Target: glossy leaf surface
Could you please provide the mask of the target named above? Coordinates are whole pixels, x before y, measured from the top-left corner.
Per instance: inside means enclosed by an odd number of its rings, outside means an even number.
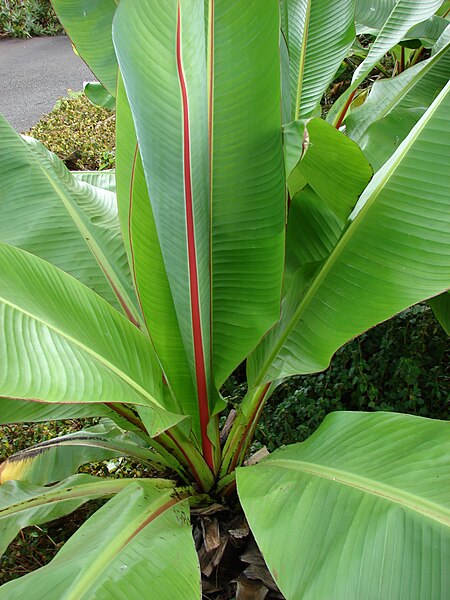
[[[237,474],[238,493],[255,538],[278,585],[288,600],[302,600],[364,598],[380,600],[391,597],[397,600],[421,600],[425,598],[444,598],[450,584],[446,558],[450,552],[450,424],[407,415],[393,414],[335,413],[328,416],[317,432],[305,442],[282,448],[255,467],[240,469]]]
[[[9,544],[23,528],[32,525],[38,525],[53,520],[70,513],[86,502],[92,499],[109,497],[123,490],[132,481],[125,479],[102,479],[89,475],[84,474],[71,477],[51,487],[39,486],[21,481],[9,481],[0,486],[0,525],[2,529],[2,535],[0,539],[0,554],[3,554]],[[4,588],[0,588],[1,594]]]
[[[22,139],[0,114],[0,189],[0,241],[22,248],[56,265],[93,289],[111,303],[122,307],[136,321],[139,317],[117,216],[117,208],[114,194],[100,187],[95,187],[71,174],[60,159],[50,152],[39,142],[31,138]]]
[[[354,0],[330,0],[326,2],[319,2],[312,0],[279,0],[281,15],[281,27],[288,47],[290,63],[291,120],[308,117],[312,115],[342,61],[345,57],[355,37],[354,14],[355,7]]]
[[[13,581],[0,588],[0,598],[11,600],[29,595],[38,600],[61,600],[61,596],[68,600],[126,600],[131,597],[149,597],[165,600],[200,600],[200,573],[189,520],[189,505],[187,500],[174,494],[173,489],[159,485],[157,481],[146,480],[129,486],[99,510],[83,525],[49,564],[17,581]]]
[[[140,404],[152,407],[159,416],[155,423],[155,428],[164,427],[159,419],[179,420],[161,410],[162,394],[161,372],[153,349],[147,337],[106,302],[73,278],[44,261],[11,246],[0,244],[1,352],[3,360],[0,376],[0,393],[4,396],[53,402],[123,402]]]

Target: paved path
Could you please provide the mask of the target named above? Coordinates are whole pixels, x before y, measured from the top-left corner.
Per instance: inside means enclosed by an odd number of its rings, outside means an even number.
[[[66,95],[69,88],[75,91],[83,90],[83,81],[90,81],[95,78],[82,60],[74,54],[68,37],[63,36],[34,38],[26,40],[16,39],[0,39],[0,111],[18,131],[24,132],[37,122],[41,116],[52,109],[58,97]]]

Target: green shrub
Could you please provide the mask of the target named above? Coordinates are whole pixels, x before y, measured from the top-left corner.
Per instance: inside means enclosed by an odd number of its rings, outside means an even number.
[[[393,411],[446,420],[450,418],[450,374],[448,368],[450,356],[450,350],[447,336],[434,317],[430,309],[422,304],[411,308],[362,335],[339,350],[333,358],[329,368],[324,372],[312,375],[293,377],[278,388],[266,405],[256,436],[257,445],[266,445],[271,452],[281,445],[304,440],[316,429],[327,414],[336,410]],[[234,393],[238,393],[239,388],[235,388]]]
[[[53,9],[49,0],[0,0],[0,37],[11,37],[28,38],[34,36],[56,35],[63,32],[62,27]]]
[[[65,421],[52,421],[36,423],[20,423],[0,426],[0,463],[9,456],[29,446],[45,441],[49,439],[79,430],[85,425],[87,421],[75,420],[69,420]]]
[[[82,92],[72,93],[67,97],[59,100],[52,111],[41,119],[27,134],[42,142],[50,150],[55,153],[63,160],[70,170],[99,170],[113,168],[115,164],[115,114],[106,109],[94,107]]]

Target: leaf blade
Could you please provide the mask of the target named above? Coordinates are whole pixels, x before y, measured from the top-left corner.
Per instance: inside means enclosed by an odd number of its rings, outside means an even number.
[[[111,34],[112,22],[117,6],[116,0],[98,0],[94,3],[89,0],[52,0],[52,4],[63,26],[77,50],[78,53],[112,96],[115,97],[117,77],[117,62],[113,46]]]
[[[45,259],[73,275],[115,305],[120,305],[133,321],[139,322],[139,316],[118,222],[116,200],[113,193],[99,187],[95,187],[70,173],[61,160],[33,138],[21,138],[0,114],[0,186],[7,191],[0,204],[0,240],[24,249]]]
[[[252,376],[256,383],[268,381],[299,372],[312,372],[325,369],[334,351],[351,338],[408,306],[446,290],[450,278],[448,238],[448,181],[444,175],[449,158],[446,113],[450,104],[450,84],[448,84],[396,152],[372,180],[361,197],[351,216],[347,228],[327,260],[297,305],[269,334],[251,359]],[[423,158],[430,155],[435,157],[433,164]],[[430,270],[430,255],[434,258]]]
[[[164,600],[198,600],[200,596],[200,577],[197,558],[189,523],[188,502],[185,498],[176,496],[173,489],[158,487],[149,480],[128,487],[102,508],[74,535],[53,560],[46,566],[20,580],[8,583],[0,588],[0,598],[21,598],[32,589],[34,594],[44,595],[50,600],[59,600],[62,594],[69,600],[87,600],[113,598],[120,600],[129,597],[130,589],[134,590],[136,596],[146,597],[150,588],[155,596]],[[61,568],[68,577],[61,578]]]
[[[376,64],[382,59],[384,55],[400,41],[411,27],[433,15],[441,4],[441,0],[426,0],[419,2],[412,0],[397,0],[392,6],[388,16],[372,45],[366,57],[353,74],[351,85],[339,98],[335,103],[327,116],[327,121],[337,127],[341,125],[350,101],[355,91]]]
[[[63,272],[42,260],[11,246],[0,244],[1,320],[2,332],[0,353],[4,359],[1,372],[0,388],[2,396],[53,402],[118,402],[135,403],[151,407],[155,413],[155,430],[181,420],[162,408],[163,399],[161,371],[150,341],[124,317],[93,292]],[[34,291],[33,297],[29,293],[30,285]]]
[[[0,522],[2,529],[2,535],[0,541],[0,554],[3,554],[9,544],[22,528],[32,525],[38,525],[60,517],[73,511],[90,499],[106,497],[117,493],[129,484],[130,480],[111,480],[97,478],[90,475],[83,474],[73,476],[51,487],[39,486],[19,481],[9,481],[0,486]]]
[[[448,487],[450,449],[447,423],[399,414],[334,413],[328,417],[316,433],[305,442],[277,452],[254,468],[238,470],[238,491],[249,521],[270,568],[285,595],[293,600],[332,597],[339,600],[350,597],[374,597],[419,598],[442,593],[450,576],[445,573],[444,558],[450,547],[450,502]],[[268,511],[280,515],[281,534],[268,524]],[[433,553],[433,568],[427,559]]]
[[[319,3],[311,0],[279,0],[283,17],[282,28],[289,50],[291,70],[291,120],[310,117],[317,106],[353,41],[355,36],[354,17],[354,1],[333,0],[328,2]]]

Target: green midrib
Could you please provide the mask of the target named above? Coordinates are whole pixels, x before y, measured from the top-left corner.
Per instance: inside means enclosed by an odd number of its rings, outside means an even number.
[[[80,578],[71,590],[66,593],[65,600],[82,600],[112,562],[129,543],[132,542],[152,515],[166,505],[168,510],[185,499],[181,497],[177,502],[172,498],[170,493],[147,506],[136,518],[128,522],[126,526],[121,530],[120,535],[116,536],[105,548],[102,553],[100,551],[94,561],[89,564],[88,568],[84,569]],[[165,514],[163,511],[154,518],[152,522]]]
[[[125,382],[138,392],[153,405],[165,410],[163,406],[146,390],[140,386],[137,382],[127,375],[113,364],[91,348],[49,323],[10,301],[0,295],[0,301],[33,320],[41,324],[75,346],[79,348],[95,359]],[[147,402],[143,401],[141,405],[148,406]],[[118,313],[123,319],[123,316]]]
[[[67,489],[45,494],[36,498],[27,499],[4,508],[0,508],[0,524],[2,519],[20,512],[26,511],[36,507],[51,503],[53,505],[57,503],[79,498],[92,498],[97,496],[102,497],[118,493],[125,487],[133,482],[139,482],[139,479],[128,480],[124,479],[123,480],[105,481],[101,481],[87,484],[75,485]]]
[[[397,487],[347,471],[310,462],[285,459],[266,460],[263,465],[267,467],[283,468],[322,478],[362,492],[399,505],[412,511],[446,526],[450,526],[450,510],[413,493],[402,490]]]
[[[300,54],[299,63],[299,68],[297,84],[297,90],[295,112],[295,120],[299,119],[300,112],[300,108],[303,85],[303,81],[305,69],[306,53],[308,38],[310,22],[311,0],[308,0],[306,10],[305,21],[303,30],[301,50]]]
[[[140,316],[137,312],[133,303],[116,273],[114,269],[108,260],[83,220],[75,209],[71,200],[67,195],[65,191],[50,175],[49,171],[44,168],[40,161],[35,161],[38,167],[60,199],[83,239],[106,278],[112,290],[115,295],[119,294],[137,322],[141,323],[142,321]],[[29,150],[31,155],[34,157],[32,151]]]

